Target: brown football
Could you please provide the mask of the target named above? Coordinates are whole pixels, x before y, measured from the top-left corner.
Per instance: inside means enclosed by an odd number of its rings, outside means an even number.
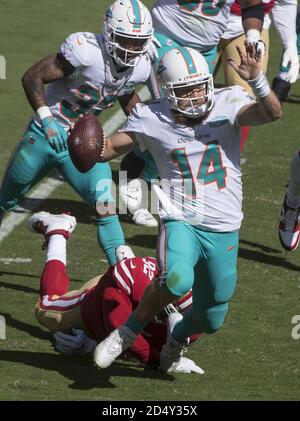
[[[104,146],[104,133],[100,123],[93,114],[87,113],[75,123],[74,127],[70,132],[68,139],[68,148],[71,159],[76,168],[81,172],[88,172],[99,160],[102,149]]]

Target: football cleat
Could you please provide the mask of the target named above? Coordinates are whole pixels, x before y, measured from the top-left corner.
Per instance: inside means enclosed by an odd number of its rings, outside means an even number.
[[[147,227],[156,227],[158,226],[158,222],[157,221],[151,213],[146,209],[137,209],[133,215],[133,222],[137,225],[141,225]]]
[[[123,245],[122,245],[116,248],[116,256],[117,262],[121,262],[123,260],[128,259],[136,257],[135,256],[132,250],[129,246]]]
[[[187,345],[187,342],[181,343],[174,339],[171,334],[176,324],[183,318],[182,314],[176,313],[171,313],[168,318],[168,334],[166,343],[163,347],[160,354],[160,370],[166,372],[172,367],[172,371],[176,370],[176,366],[178,365]]]
[[[283,204],[281,211],[279,227],[279,238],[283,248],[288,251],[294,251],[298,246],[300,238],[299,216],[300,208],[290,208],[287,204],[287,196],[285,196]]]
[[[97,367],[102,368],[106,368],[110,366],[134,341],[137,335],[133,332],[126,326],[120,326],[120,327],[112,331],[108,337],[98,344],[95,349],[93,358],[95,363]]]
[[[64,213],[64,214],[55,215],[47,212],[42,211],[32,215],[28,221],[28,226],[31,231],[37,233],[42,234],[46,237],[55,234],[62,234],[65,238],[69,238],[76,226],[76,218],[70,215]]]

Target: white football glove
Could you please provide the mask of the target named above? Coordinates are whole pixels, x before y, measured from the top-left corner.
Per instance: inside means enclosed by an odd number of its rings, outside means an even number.
[[[159,54],[158,53],[157,48],[161,48],[161,44],[157,38],[153,35],[152,39],[149,45],[147,53],[149,57],[152,62],[159,58]]]
[[[190,359],[185,357],[181,357],[179,361],[173,363],[171,367],[167,370],[167,373],[189,373],[204,374],[204,370],[198,366]]]
[[[251,29],[247,31],[246,36],[246,40],[250,43],[254,45],[256,52],[260,58],[261,60],[265,54],[266,50],[265,44],[260,38],[260,33],[258,30],[254,29]]]
[[[59,331],[54,333],[55,345],[56,350],[64,354],[71,355],[82,355],[93,352],[97,344],[97,343],[86,335],[84,331],[78,329],[72,328],[73,335],[69,334]]]
[[[298,77],[299,69],[299,60],[297,48],[296,44],[291,44],[291,45],[287,47],[284,51],[281,64],[284,67],[288,67],[289,64],[291,66],[290,67],[287,74],[286,80],[291,83],[295,83]]]
[[[257,53],[260,58],[261,61],[266,52],[266,50],[265,43],[261,40],[251,40],[251,38],[247,38],[247,41],[254,45],[256,53]]]

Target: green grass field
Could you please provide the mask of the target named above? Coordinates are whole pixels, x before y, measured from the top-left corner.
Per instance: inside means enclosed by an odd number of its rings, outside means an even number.
[[[300,314],[299,296],[300,292],[300,251],[290,254],[283,253],[277,235],[278,217],[289,174],[289,160],[299,146],[300,112],[300,81],[292,88],[295,101],[284,105],[284,117],[279,121],[267,126],[253,129],[242,156],[248,159],[243,167],[244,177],[244,221],[241,233],[238,286],[224,327],[216,334],[204,337],[190,349],[189,354],[206,372],[204,376],[188,375],[166,375],[128,363],[117,363],[105,371],[97,371],[89,358],[67,358],[56,353],[50,345],[49,334],[38,325],[33,315],[33,308],[38,298],[39,278],[43,263],[40,237],[28,233],[24,222],[0,243],[0,314],[5,315],[7,326],[7,340],[0,340],[0,400],[239,400],[298,400],[300,396],[300,340],[293,340],[291,336],[293,315]],[[8,159],[23,131],[31,112],[20,83],[21,76],[30,65],[46,54],[54,52],[69,33],[85,30],[96,32],[101,30],[104,11],[111,1],[89,1],[88,5],[77,0],[10,1],[2,0],[3,19],[0,29],[1,53],[7,60],[7,79],[0,81],[0,155],[0,176],[2,176]],[[104,256],[97,246],[95,225],[87,207],[65,182],[36,209],[48,209],[54,212],[71,210],[78,219],[79,224],[69,244],[69,271],[74,289],[106,268]],[[139,228],[125,221],[123,225],[127,241],[138,255],[155,254],[156,230]],[[269,69],[269,80],[276,74],[281,46],[273,29],[271,35],[271,57]],[[2,260],[6,258],[31,259],[30,263],[10,263]],[[103,120],[110,117],[115,110],[103,114]]]

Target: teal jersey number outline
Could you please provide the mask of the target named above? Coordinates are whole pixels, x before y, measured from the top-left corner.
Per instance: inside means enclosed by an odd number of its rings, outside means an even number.
[[[223,190],[226,186],[227,169],[223,165],[220,145],[217,140],[213,140],[206,145],[199,167],[197,175],[197,180],[203,180],[204,185],[216,182],[218,190]],[[186,196],[194,198],[196,197],[196,187],[194,178],[189,160],[186,147],[182,148],[178,148],[171,151],[171,157],[173,162],[177,163],[180,170],[183,181]],[[208,171],[211,166],[214,171]]]
[[[77,119],[81,113],[82,115],[89,110],[93,106],[99,102],[100,98],[100,92],[91,87],[86,85],[83,85],[78,88],[78,92],[84,97],[85,96],[88,98],[82,99],[78,99],[76,102],[79,106],[77,110],[72,110],[72,105],[65,99],[61,101],[60,106],[60,111],[63,115],[69,119]]]
[[[79,94],[86,97],[83,99],[79,99],[75,102],[79,105],[77,110],[72,109],[72,105],[65,99],[61,101],[60,106],[60,112],[66,117],[71,120],[78,118],[80,114],[84,114],[86,112],[95,105],[101,101],[101,104],[106,108],[113,106],[117,99],[117,96],[113,95],[107,95],[101,99],[101,95],[99,91],[87,85],[81,85],[78,89]]]

